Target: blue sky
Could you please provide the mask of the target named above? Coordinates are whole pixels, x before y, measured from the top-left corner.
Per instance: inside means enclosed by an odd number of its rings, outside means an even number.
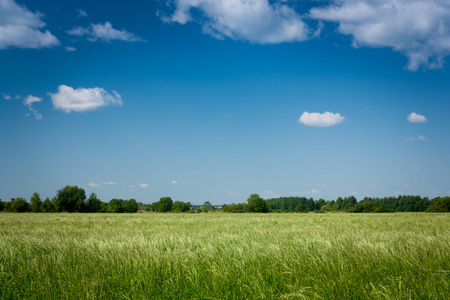
[[[221,1],[203,0],[149,1],[24,1],[0,0],[0,198],[4,201],[12,197],[30,197],[34,191],[51,198],[65,185],[76,185],[96,194],[105,202],[113,198],[134,199],[149,204],[164,196],[197,204],[207,201],[217,204],[245,201],[252,192],[267,198],[282,196],[300,196],[329,199],[351,195],[359,198],[409,194],[433,197],[450,195],[450,120],[448,56],[450,52],[450,4],[446,1],[398,0],[295,1],[237,0]]]

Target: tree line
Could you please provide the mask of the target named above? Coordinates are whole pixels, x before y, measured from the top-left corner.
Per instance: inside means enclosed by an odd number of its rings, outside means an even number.
[[[216,206],[207,201],[201,206],[193,206],[190,202],[174,201],[169,197],[163,197],[158,201],[148,204],[144,204],[133,199],[124,200],[115,198],[103,203],[93,192],[86,200],[85,190],[76,186],[67,186],[62,189],[58,190],[56,195],[50,200],[47,196],[46,200],[41,199],[39,194],[35,192],[31,197],[29,202],[23,198],[15,198],[8,202],[0,202],[0,211],[9,212],[42,212],[46,213],[59,212],[102,213],[135,213],[139,211],[181,213],[185,212],[196,213],[204,212],[247,213],[293,212],[302,213],[313,212],[317,213],[334,212],[363,213],[415,212],[450,212],[450,197],[438,197],[431,200],[427,197],[401,195],[397,197],[374,198],[366,197],[358,202],[354,196],[344,197],[339,197],[335,200],[329,200],[300,197],[284,197],[268,199],[263,199],[257,194],[251,194],[246,203],[235,203]]]

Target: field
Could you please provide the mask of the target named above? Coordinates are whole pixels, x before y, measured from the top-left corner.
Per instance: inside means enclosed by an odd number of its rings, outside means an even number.
[[[0,299],[92,299],[105,298],[142,299],[146,298],[165,299],[440,299],[450,299],[450,214],[401,213],[391,214],[169,214],[4,214],[0,215]]]

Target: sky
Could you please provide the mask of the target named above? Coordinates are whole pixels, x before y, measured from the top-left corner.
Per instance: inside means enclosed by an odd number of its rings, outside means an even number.
[[[448,64],[450,52],[450,3],[446,0],[341,0],[337,1],[197,0],[58,1],[54,0],[0,0],[0,198],[4,201],[14,197],[30,198],[33,192],[51,198],[65,185],[75,185],[107,202],[114,198],[131,199],[151,204],[163,197],[199,204],[209,201],[214,204],[245,202],[251,193],[256,193],[266,199],[283,196],[296,196],[329,200],[351,195],[357,198],[414,195],[431,198],[450,195],[450,77]]]

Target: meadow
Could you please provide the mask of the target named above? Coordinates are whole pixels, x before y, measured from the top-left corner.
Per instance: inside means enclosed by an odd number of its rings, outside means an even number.
[[[0,218],[0,299],[7,299],[187,299],[450,299],[450,214],[401,213],[389,214],[350,214],[346,213],[306,214],[232,214],[217,213],[187,214],[13,214],[1,213]]]

